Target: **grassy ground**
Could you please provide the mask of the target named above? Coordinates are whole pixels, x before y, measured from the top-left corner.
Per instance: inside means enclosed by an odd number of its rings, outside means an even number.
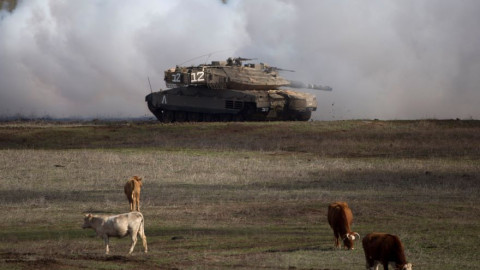
[[[347,201],[355,214],[353,229],[363,236],[372,231],[380,231],[398,234],[404,243],[407,259],[414,264],[414,269],[476,269],[478,262],[477,246],[480,228],[480,121],[339,121],[334,122],[157,124],[129,122],[113,123],[0,123],[0,213],[0,269],[65,269],[76,268],[99,269],[232,269],[364,269],[365,261],[361,244],[353,251],[335,250],[333,246],[333,234],[326,221],[327,203],[340,200]],[[129,239],[111,239],[111,256],[105,256],[102,240],[94,237],[94,231],[81,229],[83,213],[114,214],[128,212],[128,203],[123,193],[123,185],[132,174],[144,176],[141,204],[146,223],[149,253],[144,255],[138,242],[133,256],[127,256]]]

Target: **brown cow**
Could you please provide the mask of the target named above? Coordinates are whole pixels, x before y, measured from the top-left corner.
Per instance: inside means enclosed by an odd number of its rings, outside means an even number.
[[[124,191],[130,204],[130,211],[134,211],[135,209],[140,212],[140,195],[142,184],[142,178],[137,176],[133,176],[132,178],[128,180],[124,187]]]
[[[393,266],[395,270],[412,270],[412,264],[406,262],[403,245],[398,237],[394,235],[383,233],[370,233],[363,238],[362,243],[366,259],[366,268],[372,270],[377,270],[379,265],[382,264],[385,270],[387,270],[389,262]]]
[[[353,221],[353,215],[351,210],[348,206],[346,202],[336,202],[329,205],[328,210],[328,221],[330,226],[333,230],[334,235],[335,239],[335,247],[340,249],[339,237],[343,240],[344,247],[347,249],[353,249],[354,242],[353,241],[357,238],[361,238],[359,234],[350,230],[350,227]]]

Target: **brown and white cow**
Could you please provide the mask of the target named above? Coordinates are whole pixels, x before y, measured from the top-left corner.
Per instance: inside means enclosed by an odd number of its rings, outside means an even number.
[[[131,235],[132,244],[128,254],[132,253],[137,241],[137,233],[141,237],[145,253],[147,253],[147,240],[144,231],[144,216],[139,212],[130,212],[128,213],[111,216],[95,216],[91,214],[85,215],[84,220],[83,229],[90,228],[94,229],[99,237],[103,238],[106,246],[106,254],[109,254],[109,237],[115,237],[122,238],[128,235]]]
[[[370,233],[363,238],[362,243],[366,259],[366,268],[372,270],[377,270],[379,265],[382,264],[385,270],[387,270],[389,262],[393,266],[395,270],[412,270],[412,264],[406,262],[403,245],[397,235],[382,233]]]
[[[142,178],[137,176],[134,176],[128,180],[124,187],[124,191],[130,204],[130,211],[140,211],[140,195],[142,184]]]
[[[353,221],[353,215],[351,210],[346,202],[337,202],[331,203],[328,207],[328,221],[330,226],[333,230],[335,241],[335,247],[340,248],[339,238],[341,238],[346,249],[353,249],[354,243],[353,241],[357,238],[361,238],[359,234],[350,230],[350,227]]]

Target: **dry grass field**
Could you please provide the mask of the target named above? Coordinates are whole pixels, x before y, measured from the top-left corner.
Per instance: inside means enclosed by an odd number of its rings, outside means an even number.
[[[407,260],[414,264],[414,269],[478,269],[479,254],[477,246],[480,239],[480,121],[370,121],[162,124],[155,122],[3,122],[0,127],[0,269],[290,269],[365,269],[365,261],[360,241],[353,252],[333,249],[333,234],[326,221],[327,204],[341,199],[348,202],[354,214],[353,229],[363,235],[375,231],[397,234],[404,243]],[[105,256],[103,241],[95,236],[94,230],[81,230],[84,213],[113,214],[127,212],[130,208],[123,192],[123,185],[133,174],[145,177],[141,200],[150,253],[144,254],[139,241],[132,256],[127,256],[130,239],[111,239],[111,255]]]

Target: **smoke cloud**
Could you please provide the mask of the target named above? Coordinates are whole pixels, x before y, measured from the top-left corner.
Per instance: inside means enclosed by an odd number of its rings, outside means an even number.
[[[155,90],[166,87],[163,81],[163,70],[192,59],[187,65],[208,62],[234,56],[256,58],[271,65],[297,71],[283,74],[286,78],[333,86],[333,92],[314,91],[320,106],[312,118],[322,120],[355,119],[369,119],[480,118],[480,33],[477,29],[480,24],[480,2],[473,0],[455,2],[447,0],[361,1],[254,0],[143,1],[101,0],[77,1],[44,0],[40,1],[20,1],[12,12],[0,10],[0,115],[7,116],[15,114],[60,117],[124,117],[151,116],[143,99],[150,91],[147,77]]]

